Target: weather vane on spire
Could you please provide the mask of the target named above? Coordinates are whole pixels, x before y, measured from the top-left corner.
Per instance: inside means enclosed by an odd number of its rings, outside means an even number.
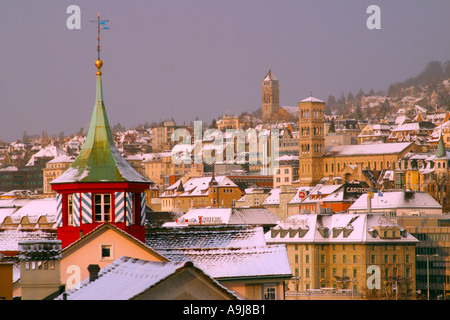
[[[97,20],[92,20],[89,22],[97,23],[98,35],[98,39],[97,37],[98,43],[97,47],[98,55],[98,60],[100,60],[100,56],[101,46],[100,41],[101,39],[100,34],[100,30],[107,30],[111,29],[105,24],[110,21],[108,20],[101,20],[100,18],[100,14],[98,11],[98,15]]]

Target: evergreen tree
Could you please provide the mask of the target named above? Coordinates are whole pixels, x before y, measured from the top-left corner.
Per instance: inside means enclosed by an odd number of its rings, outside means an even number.
[[[331,119],[330,128],[329,126],[329,131],[327,132],[332,133],[336,132],[335,130],[335,126],[334,117],[332,117]]]

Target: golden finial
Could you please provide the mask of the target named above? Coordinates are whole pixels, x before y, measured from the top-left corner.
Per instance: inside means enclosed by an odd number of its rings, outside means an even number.
[[[99,59],[95,61],[95,65],[97,68],[97,73],[95,74],[100,75],[102,74],[101,69],[101,68],[103,65],[103,64],[102,60]]]

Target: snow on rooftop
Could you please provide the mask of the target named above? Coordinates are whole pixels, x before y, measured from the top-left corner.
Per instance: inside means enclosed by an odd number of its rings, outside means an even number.
[[[263,205],[271,205],[278,204],[279,202],[279,195],[281,191],[281,189],[279,188],[274,188],[270,191],[270,195],[263,201]]]
[[[82,281],[79,288],[75,288],[67,291],[67,300],[129,300],[153,287],[157,284],[175,273],[181,268],[185,266],[185,261],[179,262],[163,262],[143,260],[124,256],[108,265],[100,270],[98,279],[90,283],[88,278]],[[210,279],[225,290],[227,289],[214,280]],[[62,294],[57,300],[63,299]]]
[[[157,251],[164,249],[187,249],[210,248],[228,248],[263,246],[265,245],[264,232],[262,227],[252,226],[225,226],[197,226],[151,229],[146,233],[145,244]]]
[[[381,147],[378,145],[367,144],[363,145],[351,145],[333,146],[326,148],[325,157],[338,156],[362,156],[366,155],[387,154],[397,154],[401,152],[412,144],[414,142],[409,142],[405,143],[383,143]]]
[[[403,191],[394,191],[392,192],[383,192],[380,196],[377,192],[373,193],[372,205],[372,209],[405,209],[409,208],[414,209],[420,208],[425,209],[441,209],[441,206],[432,196],[425,192]],[[362,195],[349,207],[349,211],[363,210],[367,210],[367,193]]]
[[[321,103],[325,102],[321,100],[311,96],[309,97],[304,99],[300,102],[317,102]]]
[[[372,234],[369,232],[376,227],[395,226],[404,231],[404,229],[393,221],[387,218],[382,214],[378,213],[368,214],[361,214],[347,213],[339,214],[300,214],[291,216],[286,220],[281,223],[265,234],[266,240],[268,244],[283,243],[299,243],[304,242],[308,243],[315,242],[323,243],[344,242],[354,243],[361,242],[390,242],[394,241],[403,242],[418,242],[411,234],[405,232],[394,240],[381,238],[378,234]],[[329,231],[324,234],[323,230]]]
[[[51,231],[49,230],[45,231],[43,230],[13,229],[0,229],[0,251],[18,251],[18,246],[19,242],[23,241],[32,240],[56,240],[57,236],[55,229]]]
[[[250,277],[248,278],[261,277],[284,277],[291,276],[291,272],[286,249],[284,245],[268,245],[260,247],[234,248],[207,249],[165,250],[160,252],[171,261],[192,261],[202,269],[216,279],[237,278]]]
[[[276,224],[279,218],[266,208],[202,208],[198,209],[192,209],[189,211],[175,222],[167,223],[163,225],[164,227],[169,226],[200,224],[208,225],[213,224],[242,225],[272,225]]]
[[[70,163],[74,161],[76,157],[74,156],[70,156],[66,154],[63,154],[56,157],[48,162],[46,162],[51,164],[58,163]]]
[[[29,162],[25,165],[28,166],[32,166],[34,165],[36,160],[43,157],[50,157],[54,158],[65,154],[65,152],[54,145],[49,145],[40,150],[30,158]]]

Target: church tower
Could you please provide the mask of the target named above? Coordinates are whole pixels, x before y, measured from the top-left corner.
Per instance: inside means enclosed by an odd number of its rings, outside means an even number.
[[[262,119],[263,123],[270,122],[272,115],[278,111],[279,107],[279,81],[272,71],[271,68],[263,80],[262,87]]]
[[[106,223],[113,224],[143,242],[145,241],[145,192],[152,183],[148,178],[144,177],[132,168],[122,156],[115,143],[108,120],[103,98],[102,81],[102,61],[99,56],[95,63],[97,69],[96,76],[96,99],[87,136],[80,153],[70,167],[60,176],[51,182],[51,187],[57,194],[57,238],[62,241],[63,248],[77,240],[102,224]]]
[[[324,176],[323,164],[324,148],[325,144],[324,121],[324,102],[312,96],[303,100],[298,103],[299,109],[299,179],[300,183],[310,186],[314,185]]]

